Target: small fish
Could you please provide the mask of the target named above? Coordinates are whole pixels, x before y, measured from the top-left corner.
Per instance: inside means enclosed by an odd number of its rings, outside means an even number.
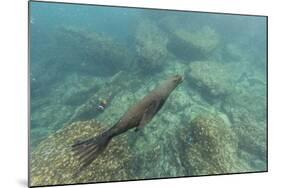
[[[75,143],[72,147],[72,149],[79,158],[82,164],[78,171],[75,175],[77,175],[97,158],[99,154],[103,152],[112,138],[128,131],[129,129],[136,128],[136,130],[143,128],[147,124],[148,124],[162,107],[165,102],[171,93],[183,80],[182,76],[177,75],[170,78],[164,82],[159,86],[152,91],[128,110],[114,126],[96,137],[83,141]]]
[[[105,107],[102,105],[98,105],[97,108],[98,111],[104,111]]]
[[[97,110],[100,111],[104,111],[104,110],[108,105],[108,100],[104,99],[100,99],[100,101],[97,107]]]

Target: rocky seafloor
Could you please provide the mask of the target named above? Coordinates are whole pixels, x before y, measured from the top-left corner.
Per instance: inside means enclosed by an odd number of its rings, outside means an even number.
[[[163,28],[160,23],[148,18],[139,20],[140,24],[136,29],[136,36],[134,45],[135,54],[117,41],[106,35],[70,27],[63,27],[58,30],[56,41],[50,45],[56,46],[56,50],[66,52],[40,63],[54,62],[39,75],[33,74],[35,78],[31,85],[31,185],[70,184],[74,183],[116,181],[124,180],[231,173],[261,171],[267,170],[266,126],[266,77],[265,70],[261,68],[256,68],[251,59],[240,48],[239,44],[223,44],[219,33],[208,25],[196,33],[188,28]],[[175,74],[181,74],[186,78],[171,95],[161,110],[147,126],[140,132],[129,131],[113,139],[104,153],[100,156],[78,176],[74,176],[79,166],[79,162],[71,150],[71,146],[75,141],[92,137],[111,127],[126,111],[129,107],[144,96],[159,83],[163,80]],[[97,106],[102,99],[107,99],[110,104],[102,111],[98,111]],[[218,54],[222,52],[228,54],[227,58]],[[67,59],[67,63],[60,64],[61,59]],[[201,41],[199,35],[208,40]],[[76,59],[83,56],[83,62]],[[106,76],[99,74],[104,71]],[[72,50],[71,56],[67,55]],[[197,54],[192,56],[188,53]]]

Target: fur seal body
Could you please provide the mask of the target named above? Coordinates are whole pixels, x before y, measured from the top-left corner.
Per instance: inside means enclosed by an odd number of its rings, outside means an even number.
[[[80,171],[89,165],[92,161],[96,159],[99,154],[104,151],[106,147],[112,138],[125,132],[132,128],[136,128],[136,130],[142,128],[152,120],[153,118],[162,107],[165,102],[174,89],[183,81],[183,76],[175,75],[165,81],[153,90],[147,95],[130,108],[128,110],[113,127],[104,132],[98,136],[72,145],[72,150],[78,155],[82,165],[79,171]]]

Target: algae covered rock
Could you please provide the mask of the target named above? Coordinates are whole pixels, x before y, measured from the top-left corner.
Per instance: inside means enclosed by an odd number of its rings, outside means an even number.
[[[71,150],[71,145],[75,143],[78,140],[86,139],[97,135],[104,131],[107,128],[93,120],[92,121],[78,122],[73,123],[65,127],[41,142],[31,155],[31,185],[33,186],[59,184],[68,184],[88,182],[114,181],[130,179],[129,171],[127,170],[127,164],[129,163],[131,156],[128,152],[128,145],[124,135],[118,137],[112,140],[105,151],[89,166],[76,177],[75,174],[80,165],[78,160]]]
[[[136,50],[138,62],[138,65],[145,71],[159,69],[162,67],[166,60],[168,55],[167,46],[168,39],[166,34],[160,29],[157,26],[157,25],[152,22],[148,20],[141,20],[136,29]]]
[[[195,61],[197,62],[192,62],[190,65],[190,69],[186,74],[192,86],[199,91],[200,91],[203,96],[208,99],[223,97],[227,95],[232,91],[233,87],[234,78],[236,78],[232,76],[233,72],[229,66],[221,63],[210,61]]]
[[[220,117],[209,114],[205,115],[200,115],[193,119],[190,124],[187,130],[182,132],[187,134],[181,134],[182,139],[186,140],[187,144],[185,146],[185,154],[182,160],[186,168],[190,175],[202,175],[213,174],[230,173],[239,172],[248,168],[241,168],[242,163],[237,159],[238,140],[236,136],[229,126],[228,127]]]

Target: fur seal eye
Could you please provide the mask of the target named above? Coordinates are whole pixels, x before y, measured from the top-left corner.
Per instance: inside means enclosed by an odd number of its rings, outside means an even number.
[[[178,75],[174,76],[175,77],[171,80],[176,83],[177,83],[182,81],[183,79],[181,76]]]

